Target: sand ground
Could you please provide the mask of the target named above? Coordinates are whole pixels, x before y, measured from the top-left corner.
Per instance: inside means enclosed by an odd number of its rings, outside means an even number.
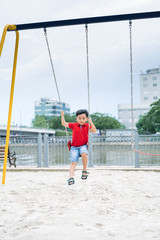
[[[0,184],[0,240],[74,240],[143,240],[160,239],[160,172],[130,171],[120,171],[98,170],[92,169],[90,173],[88,180],[86,181],[81,180],[81,171],[77,170],[75,174],[75,180],[76,184],[72,186],[67,186],[68,172],[58,171],[60,172],[29,172],[25,171],[19,172],[7,172],[5,185]]]

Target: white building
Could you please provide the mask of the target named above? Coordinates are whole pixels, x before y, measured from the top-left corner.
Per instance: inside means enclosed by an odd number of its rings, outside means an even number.
[[[121,124],[125,125],[127,129],[131,129],[132,128],[131,105],[129,104],[119,104],[118,107],[118,119]],[[146,114],[149,110],[150,109],[150,105],[144,104],[134,104],[133,113],[133,124],[134,128],[136,128],[136,124],[142,115]]]
[[[146,114],[150,109],[150,104],[159,99],[160,99],[160,68],[156,68],[154,69],[150,69],[145,72],[147,73],[140,73],[140,104],[134,104],[133,111],[134,124],[134,128],[136,128],[136,124],[142,115]],[[130,129],[132,128],[131,109],[131,104],[119,104],[118,107],[118,119],[121,123],[122,124],[126,126],[126,128]]]
[[[38,115],[44,115],[49,117],[58,116],[60,115],[62,109],[65,112],[63,113],[70,115],[70,108],[69,104],[64,103],[64,101],[62,104],[59,102],[53,99],[45,98],[41,98],[40,100],[35,102],[35,116]]]
[[[146,71],[146,73],[141,73],[140,76],[140,102],[144,104],[150,104],[156,101],[160,98],[160,68],[155,68],[157,69],[151,69]]]

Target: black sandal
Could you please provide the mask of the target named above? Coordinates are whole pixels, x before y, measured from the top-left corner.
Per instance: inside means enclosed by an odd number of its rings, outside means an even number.
[[[69,178],[68,183],[68,185],[73,185],[75,182],[74,178]]]
[[[82,175],[81,178],[82,180],[86,180],[88,176],[89,172],[86,171],[82,171]]]

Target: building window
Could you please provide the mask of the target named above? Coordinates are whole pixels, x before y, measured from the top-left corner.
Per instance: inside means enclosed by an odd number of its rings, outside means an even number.
[[[157,80],[157,77],[153,77],[153,80]]]
[[[157,87],[157,83],[153,83],[153,87]]]
[[[144,76],[143,81],[147,81],[147,77],[145,77]]]
[[[149,85],[147,84],[143,84],[143,87],[147,87]]]
[[[153,100],[157,100],[158,98],[159,97],[155,96],[154,95]]]
[[[148,100],[148,97],[144,97],[144,100]]]

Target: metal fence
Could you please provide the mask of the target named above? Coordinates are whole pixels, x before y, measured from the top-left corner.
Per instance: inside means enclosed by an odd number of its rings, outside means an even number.
[[[132,151],[131,137],[130,133],[129,135],[114,132],[114,134],[109,134],[104,136],[90,135],[89,154],[89,166],[133,166],[137,167],[142,166],[160,166],[160,156],[153,156],[140,154]],[[15,151],[17,159],[16,164],[18,166],[31,166],[44,167],[60,165],[70,165],[70,153],[67,146],[67,137],[49,137],[46,135],[42,136],[40,133],[37,138],[14,137],[10,137],[9,147],[11,151]],[[160,154],[160,135],[138,135],[136,132],[134,135],[134,140],[135,148],[140,151],[147,153]],[[0,145],[5,145],[5,139],[0,138]],[[80,157],[78,165],[82,165],[82,160]],[[0,162],[1,167],[4,162]]]
[[[145,153],[154,154],[160,154],[160,135],[156,134],[158,135],[139,135],[138,138],[138,150]],[[141,166],[146,165],[144,166],[160,165],[160,156],[154,156],[149,155],[139,154],[139,163]]]
[[[18,137],[14,136],[16,137],[10,137],[9,143],[9,147],[10,151],[11,152],[15,151],[16,155],[16,165],[19,166],[37,166],[38,154],[37,148],[38,144],[38,139],[36,138],[30,137]],[[0,144],[1,146],[5,146],[5,138],[1,138],[0,140]],[[0,167],[2,164],[2,162],[0,162]]]
[[[94,165],[119,166],[134,166],[135,164],[135,160],[133,151],[131,149],[131,142],[128,137],[118,136],[120,135],[115,135],[113,136],[94,136],[92,140],[92,146],[93,152],[92,156]]]

